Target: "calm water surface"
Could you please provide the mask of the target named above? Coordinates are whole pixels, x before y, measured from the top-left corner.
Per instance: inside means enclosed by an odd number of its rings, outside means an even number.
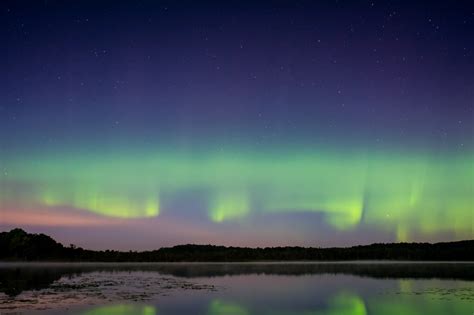
[[[242,263],[220,264],[26,264],[0,263],[0,314],[63,314],[86,315],[118,314],[167,315],[190,314],[225,315],[318,315],[326,314],[355,315],[375,314],[397,315],[429,314],[474,315],[474,263],[373,263]]]

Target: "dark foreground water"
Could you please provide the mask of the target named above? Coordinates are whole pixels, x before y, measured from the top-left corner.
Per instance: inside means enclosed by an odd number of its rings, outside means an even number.
[[[0,314],[61,314],[92,315],[125,314],[160,315],[196,314],[219,315],[317,315],[327,314],[350,315],[380,314],[387,315],[441,314],[456,315],[474,315],[474,263],[367,263],[247,263],[217,264],[5,264],[0,264]]]

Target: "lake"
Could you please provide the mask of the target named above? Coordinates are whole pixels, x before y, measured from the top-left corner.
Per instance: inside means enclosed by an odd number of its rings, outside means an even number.
[[[138,264],[56,263],[0,263],[0,314],[57,314],[90,315],[115,314],[168,315],[195,314],[218,315],[313,315],[333,314],[346,315],[381,314],[386,315],[442,314],[458,315],[474,315],[474,263],[396,262],[350,262],[328,263],[287,262],[281,263],[145,263]]]

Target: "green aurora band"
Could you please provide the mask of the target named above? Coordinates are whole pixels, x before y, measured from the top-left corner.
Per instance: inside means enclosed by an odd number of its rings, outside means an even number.
[[[68,153],[43,155],[7,160],[3,163],[8,172],[0,181],[0,210],[10,203],[57,207],[66,206],[87,210],[101,215],[124,218],[154,217],[160,215],[160,205],[164,199],[194,190],[204,191],[207,199],[209,220],[216,223],[247,220],[254,213],[265,214],[299,212],[320,212],[328,224],[338,230],[351,230],[363,224],[393,232],[398,241],[409,241],[416,235],[431,235],[442,232],[452,233],[458,238],[472,238],[474,222],[474,154],[444,154],[380,152],[342,152],[334,150],[313,151],[297,150],[290,152],[253,151],[223,150],[197,153],[158,151],[141,154],[114,151],[106,154],[78,154]],[[15,183],[27,188],[17,189]]]

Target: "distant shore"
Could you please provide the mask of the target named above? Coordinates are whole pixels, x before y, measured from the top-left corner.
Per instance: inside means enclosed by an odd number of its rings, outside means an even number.
[[[434,243],[383,243],[342,248],[285,247],[248,248],[244,247],[230,247],[210,245],[181,245],[149,251],[117,251],[113,250],[97,251],[84,249],[73,245],[66,247],[45,234],[30,234],[21,229],[14,229],[8,232],[0,232],[0,261],[7,262],[26,262],[31,261],[54,262],[212,262],[234,262],[239,263],[252,262],[256,263],[261,262],[346,262],[405,262],[474,262],[474,240],[468,240],[452,242]]]

